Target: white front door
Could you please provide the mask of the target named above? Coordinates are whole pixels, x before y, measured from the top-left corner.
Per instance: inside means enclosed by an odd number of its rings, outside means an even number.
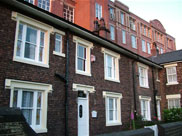
[[[78,136],[89,136],[89,114],[88,99],[88,95],[87,98],[78,97]]]

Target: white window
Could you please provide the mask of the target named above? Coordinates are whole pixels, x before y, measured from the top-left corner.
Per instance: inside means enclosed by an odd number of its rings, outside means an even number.
[[[30,2],[28,3],[34,4],[34,0],[23,0],[28,2]]]
[[[175,94],[171,95],[166,95],[166,99],[168,100],[168,109],[176,108],[180,108],[181,107],[180,98],[181,100],[181,95],[179,94]]]
[[[147,44],[148,54],[151,54],[151,50],[150,43],[147,42]]]
[[[38,7],[39,7],[45,10],[49,11],[50,9],[50,0],[38,0]]]
[[[139,82],[141,87],[149,88],[147,87],[149,87],[148,82],[148,67],[144,65],[139,63],[138,65],[139,73]]]
[[[124,25],[125,23],[124,24],[125,20],[124,17],[124,13],[122,11],[120,15],[121,17],[121,24]]]
[[[49,67],[48,63],[49,59],[49,36],[51,31],[51,27],[45,24],[41,23],[37,21],[21,15],[13,11],[12,16],[17,22],[16,34],[14,50],[14,56],[13,60],[16,61],[45,67]]]
[[[163,48],[160,48],[160,53],[163,54]]]
[[[52,85],[39,83],[30,82],[17,80],[10,79],[6,79],[5,81],[5,85],[6,89],[11,89],[10,103],[10,107],[17,107],[21,109],[24,116],[27,122],[32,128],[36,133],[40,133],[47,132],[47,111],[48,93],[52,91]]]
[[[146,96],[139,96],[141,107],[141,114],[143,118],[143,120],[147,120],[150,121],[151,120],[151,116],[150,105],[151,98]]]
[[[63,52],[63,35],[65,35],[65,33],[61,31],[57,30],[55,30],[55,45],[54,49],[53,54],[60,56],[65,57],[65,54]]]
[[[146,26],[144,26],[144,34],[146,37]]]
[[[111,8],[110,6],[110,18],[111,20],[115,20],[114,8]]]
[[[156,104],[157,102],[157,114],[158,120],[161,120],[161,116],[160,107],[160,102],[161,98],[159,99],[160,98],[156,98],[157,100]]]
[[[63,14],[64,19],[68,20],[69,21],[74,23],[74,8],[67,5],[64,5]]]
[[[121,106],[120,102],[121,104],[122,95],[121,93],[107,92],[103,91],[103,96],[105,99],[106,116],[106,126],[112,126],[119,125],[123,124],[121,122]]]
[[[177,79],[177,75],[176,68],[177,64],[173,64],[171,65],[167,65],[165,66],[167,75],[167,83],[168,81],[167,85],[174,84],[178,84]]]
[[[102,17],[102,6],[100,4],[96,3],[95,6],[95,16],[99,19],[103,18]]]
[[[160,81],[159,78],[159,71],[160,70],[156,69],[156,81]]]
[[[91,68],[90,53],[91,49],[93,46],[93,44],[87,41],[76,36],[73,37],[74,42],[76,42],[76,58],[75,56],[76,62],[76,73],[79,74],[90,76],[91,76]]]
[[[103,49],[104,55],[104,63],[105,67],[104,65],[105,69],[105,79],[108,80],[117,82],[121,82],[119,80],[119,61],[120,55],[116,53],[103,48],[102,51]]]
[[[110,34],[111,40],[115,40],[115,30],[114,26],[111,25],[110,28]]]
[[[122,43],[125,44],[126,44],[126,31],[122,30]]]
[[[144,40],[142,40],[142,51],[145,52],[146,52],[146,44]]]
[[[137,48],[137,44],[136,37],[137,36],[131,35],[131,40],[132,46],[133,48]]]
[[[135,31],[136,29],[135,20],[131,18],[130,17],[129,23],[130,21],[130,28]]]

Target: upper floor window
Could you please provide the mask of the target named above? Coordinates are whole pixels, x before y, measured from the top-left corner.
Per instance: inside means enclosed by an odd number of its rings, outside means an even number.
[[[163,48],[160,48],[160,53],[163,54]]]
[[[114,26],[110,25],[110,36],[111,40],[115,40],[115,30]]]
[[[39,83],[24,81],[8,79],[7,78],[5,82],[6,88],[11,89],[10,106],[10,107],[14,107],[19,108],[21,109],[24,116],[27,122],[32,128],[36,133],[43,133],[47,132],[47,105],[48,99],[47,97],[48,93],[52,91],[52,85],[47,84]]]
[[[74,8],[71,7],[67,5],[64,5],[63,14],[64,19],[65,19],[71,22],[74,22]]]
[[[28,2],[30,2],[28,3],[34,4],[34,0],[23,0]]]
[[[126,31],[122,30],[122,43],[125,44],[126,44]]]
[[[141,87],[149,88],[147,87],[149,87],[148,82],[148,67],[142,64],[138,64],[139,74],[139,82]]]
[[[110,6],[110,18],[111,20],[115,20],[114,8],[111,8]]]
[[[38,7],[39,7],[45,10],[49,11],[50,9],[50,0],[38,0]]]
[[[145,37],[147,34],[146,30],[146,26],[144,26],[144,33]]]
[[[14,11],[12,15],[14,19],[15,17],[17,21],[17,26],[15,42],[14,55],[13,60],[16,61],[30,64],[35,65],[46,67],[49,67],[48,62],[49,52],[48,54],[49,46],[49,37],[51,29],[51,27],[45,24],[41,23],[40,23],[37,21],[24,16],[21,16],[21,14],[14,14]],[[18,15],[18,19],[17,17]]]
[[[151,120],[151,116],[150,105],[151,98],[146,96],[139,96],[140,101],[141,105],[141,114],[144,120]]]
[[[150,37],[150,28],[148,28],[148,37]]]
[[[181,106],[180,98],[181,100],[181,94],[174,94],[172,95],[166,95],[166,99],[168,100],[168,109],[176,108],[180,108]]]
[[[91,66],[90,55],[91,49],[93,46],[93,44],[80,38],[76,36],[73,37],[74,41],[75,43],[76,41],[76,64],[75,62],[76,66],[75,64],[76,68],[76,73],[79,74],[90,76],[91,76]]]
[[[146,44],[144,40],[142,40],[142,51],[145,52],[146,52]]]
[[[167,75],[167,81],[168,83],[167,82],[168,85],[173,84],[178,84],[177,79],[177,75],[176,68],[177,64],[173,64],[171,65],[167,65],[165,66]]]
[[[65,33],[61,31],[57,30],[54,31],[56,31],[55,34],[55,47],[53,53],[54,54],[60,56],[65,57],[65,54],[63,52],[63,35],[65,35]]]
[[[130,21],[130,28],[135,31],[136,30],[135,19],[130,18],[129,23]]]
[[[120,55],[111,51],[110,51],[106,49],[102,49],[104,53],[104,61],[105,67],[104,65],[105,69],[105,79],[108,80],[119,82],[119,61]]]
[[[136,37],[137,36],[131,35],[131,40],[132,46],[133,48],[137,48],[137,44]]]
[[[106,126],[110,126],[121,125],[121,109],[120,102],[121,104],[122,95],[121,93],[107,92],[106,93],[104,90],[103,95],[105,98],[106,117]]]
[[[95,6],[95,16],[99,19],[103,18],[102,17],[102,6],[100,4],[96,3]]]
[[[151,50],[150,43],[147,42],[147,44],[148,54],[151,54]]]
[[[120,13],[121,19],[121,24],[124,25],[125,23],[125,16],[123,12]]]

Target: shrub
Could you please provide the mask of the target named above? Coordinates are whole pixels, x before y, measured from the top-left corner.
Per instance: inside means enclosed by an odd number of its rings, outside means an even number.
[[[171,109],[165,109],[163,112],[163,116],[164,122],[171,122],[182,121],[182,108],[175,108]]]

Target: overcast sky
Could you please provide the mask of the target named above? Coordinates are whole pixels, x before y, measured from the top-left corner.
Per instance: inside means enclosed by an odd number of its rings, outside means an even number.
[[[133,13],[147,21],[153,20],[154,19],[158,19],[163,25],[166,30],[167,33],[172,36],[176,39],[176,44],[177,50],[180,49],[182,49],[182,0],[118,0],[120,1],[129,7],[129,11]]]

